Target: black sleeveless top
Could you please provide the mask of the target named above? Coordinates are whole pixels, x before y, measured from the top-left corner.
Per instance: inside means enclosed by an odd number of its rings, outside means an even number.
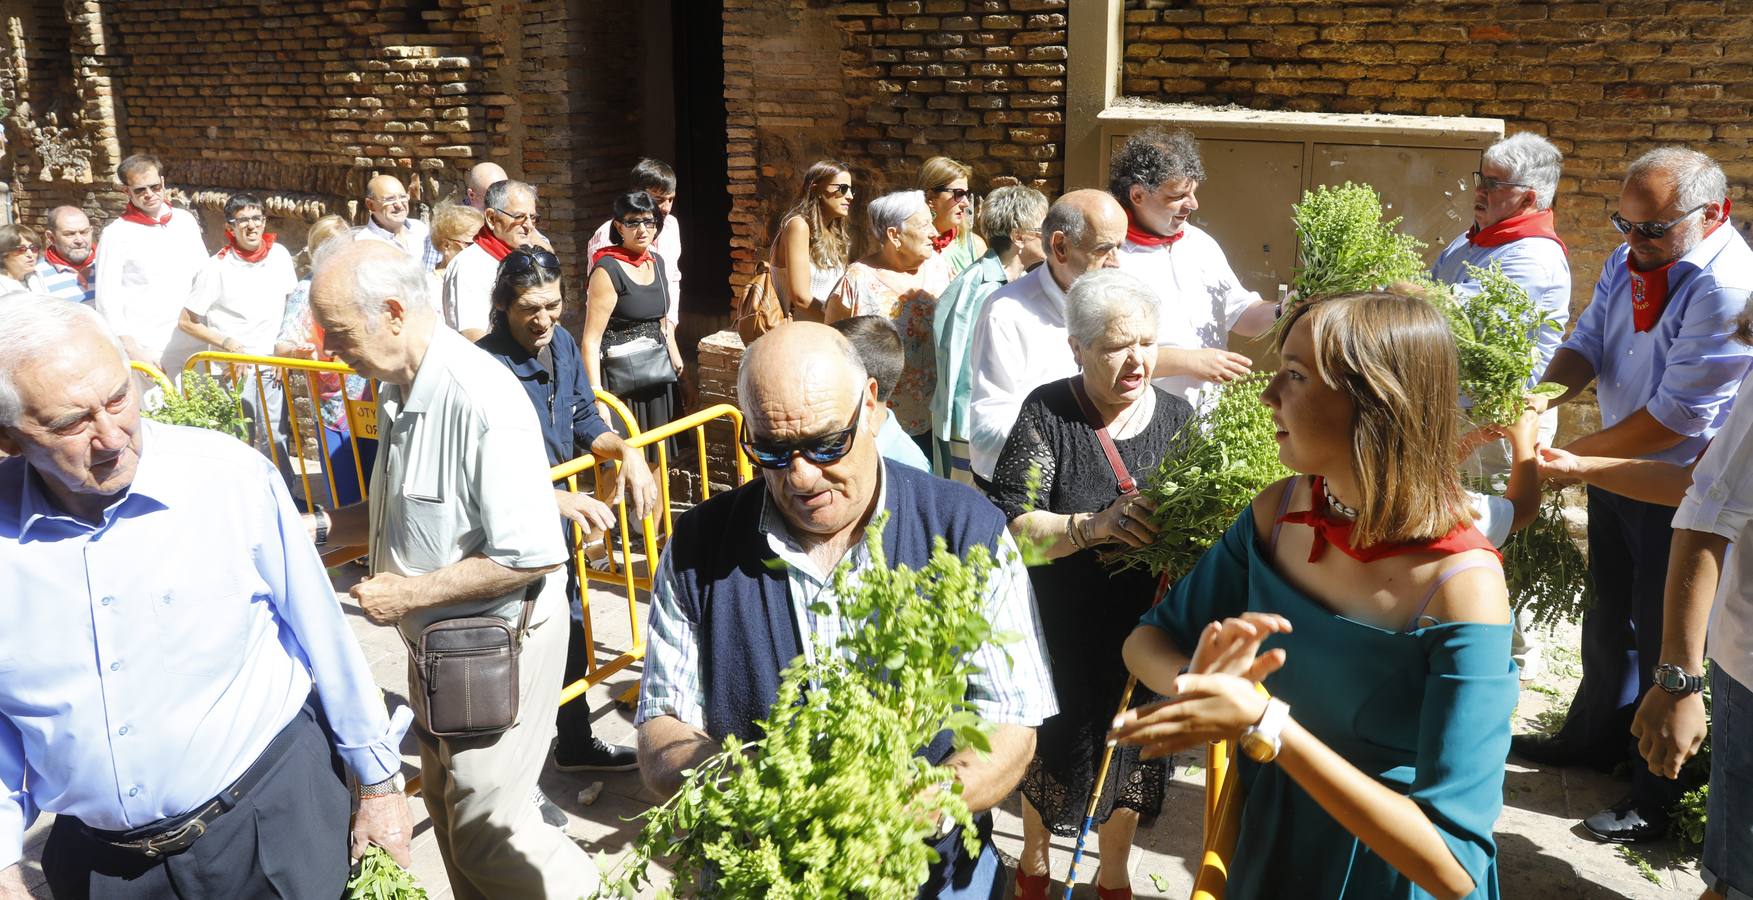
[[[661,323],[668,311],[668,283],[663,259],[653,253],[654,277],[650,284],[640,285],[629,275],[629,268],[618,260],[611,261],[606,257],[601,264],[617,293],[617,304],[606,325],[602,343],[604,347],[614,346],[642,336],[663,342]]]

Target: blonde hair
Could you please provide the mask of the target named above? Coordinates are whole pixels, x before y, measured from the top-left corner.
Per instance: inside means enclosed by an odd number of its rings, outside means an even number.
[[[920,190],[925,192],[928,202],[933,191],[943,187],[959,178],[967,180],[972,189],[973,168],[945,155],[928,158],[921,166],[917,183]],[[967,230],[967,223],[973,221],[971,215],[956,230],[956,239],[960,240]]]
[[[840,269],[846,266],[851,254],[850,215],[832,222],[825,220],[821,211],[821,207],[827,185],[840,174],[851,172],[848,166],[836,160],[821,160],[814,163],[805,171],[798,201],[780,220],[780,228],[793,217],[802,217],[809,227],[809,244],[811,260],[814,266],[821,269]]]
[[[430,231],[430,238],[434,246],[444,257],[439,268],[444,268],[455,255],[444,253],[442,246],[445,242],[453,240],[468,244],[484,225],[484,215],[479,209],[446,201],[438,204],[433,210]]]
[[[351,227],[345,218],[335,213],[319,217],[307,230],[304,248],[299,255],[300,267],[307,276],[311,268],[316,252],[324,243],[351,232]]]
[[[1393,292],[1363,292],[1336,295],[1301,303],[1284,318],[1277,342],[1279,351],[1292,328],[1303,318],[1311,325],[1316,372],[1324,383],[1348,396],[1354,407],[1352,426],[1352,474],[1361,493],[1354,533],[1356,546],[1434,540],[1473,519],[1454,462],[1459,418],[1457,352],[1446,319],[1414,287],[1397,285]]]

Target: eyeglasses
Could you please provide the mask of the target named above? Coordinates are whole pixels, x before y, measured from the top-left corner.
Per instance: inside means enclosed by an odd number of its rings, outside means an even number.
[[[133,196],[145,196],[151,194],[159,194],[163,193],[166,187],[165,182],[161,181],[155,184],[132,187],[128,189],[129,194]]]
[[[19,254],[36,254],[38,251],[38,246],[26,243],[22,243],[13,249],[10,253]]]
[[[949,194],[957,203],[967,198],[973,193],[970,189],[962,188],[951,188],[946,186],[933,189],[933,193]]]
[[[537,267],[558,272],[561,267],[558,258],[548,250],[540,248],[520,248],[507,255],[501,264],[501,271],[514,277],[524,271]]]
[[[823,189],[824,195],[831,198],[840,197],[844,197],[850,199],[856,196],[853,187],[850,183],[836,183],[827,185]]]
[[[510,220],[510,227],[519,227],[527,224],[531,227],[537,227],[539,222],[539,214],[533,212],[520,214],[514,214],[502,209],[489,207],[489,210],[505,217]]]
[[[410,199],[409,195],[404,194],[391,196],[380,198],[373,198],[373,202],[382,206],[399,205],[407,204]]]
[[[265,216],[261,215],[256,215],[252,216],[242,216],[228,220],[231,224],[240,226],[249,225],[258,225],[265,224]]]
[[[827,466],[845,457],[853,447],[863,406],[861,394],[851,419],[845,428],[822,436],[791,442],[776,442],[754,438],[748,434],[746,421],[739,440],[744,450],[762,469],[783,470],[790,467],[793,456],[799,454],[817,466]]]
[[[1495,190],[1501,187],[1516,187],[1530,190],[1532,186],[1523,183],[1509,182],[1483,176],[1481,172],[1475,170],[1472,174],[1472,182],[1475,189],[1483,187],[1487,191]]]
[[[1617,231],[1623,235],[1627,235],[1634,230],[1646,238],[1653,240],[1660,240],[1668,230],[1709,205],[1706,203],[1693,207],[1675,218],[1665,222],[1630,222],[1616,212],[1610,215],[1610,221]]]
[[[620,220],[620,224],[627,229],[632,230],[647,228],[654,229],[658,228],[657,222],[654,218],[647,217],[627,220]]]

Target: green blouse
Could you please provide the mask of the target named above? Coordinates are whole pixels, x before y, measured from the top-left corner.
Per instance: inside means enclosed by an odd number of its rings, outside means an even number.
[[[1509,656],[1510,630],[1508,624],[1444,623],[1395,632],[1343,617],[1290,584],[1276,571],[1256,536],[1254,514],[1246,509],[1199,563],[1140,623],[1163,630],[1176,645],[1191,652],[1204,625],[1251,610],[1282,614],[1295,626],[1292,633],[1272,636],[1264,648],[1285,647],[1288,663],[1265,682],[1272,694],[1288,703],[1297,722],[1361,770],[1417,802],[1476,885],[1472,898],[1499,898],[1493,827],[1501,809],[1511,718],[1520,686]],[[1278,767],[1242,760],[1238,769],[1246,791],[1238,842],[1231,864],[1227,896],[1238,898],[1422,898],[1430,896],[1353,836]]]

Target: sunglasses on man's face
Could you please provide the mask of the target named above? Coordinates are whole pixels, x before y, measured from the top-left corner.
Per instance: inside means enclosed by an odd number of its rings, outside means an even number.
[[[845,457],[853,447],[863,405],[861,397],[855,408],[851,419],[845,428],[821,436],[789,442],[779,442],[754,437],[748,433],[746,422],[739,440],[744,450],[762,469],[783,470],[790,467],[793,457],[800,454],[814,465],[827,466]]]
[[[1650,240],[1659,240],[1672,228],[1702,209],[1706,208],[1709,204],[1701,204],[1684,212],[1676,218],[1663,222],[1632,222],[1625,219],[1617,212],[1610,214],[1610,221],[1616,230],[1623,235],[1629,235],[1633,230]]]

